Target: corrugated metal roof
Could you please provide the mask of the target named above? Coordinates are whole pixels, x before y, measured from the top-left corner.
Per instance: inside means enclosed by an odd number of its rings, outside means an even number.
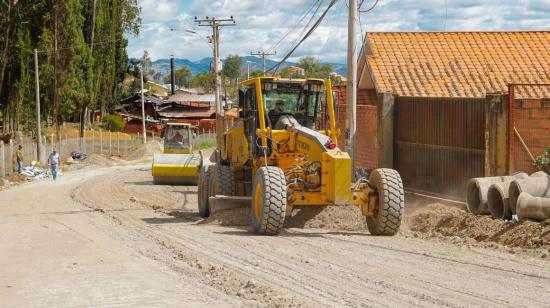
[[[507,83],[550,83],[550,31],[504,31],[502,32],[375,32],[367,34],[368,42],[364,49],[367,53],[368,73],[374,81],[374,85],[379,92],[390,92],[403,96],[442,97],[485,97],[487,93],[507,92]],[[521,87],[517,90],[520,97],[550,97],[550,87]]]
[[[176,112],[172,112],[168,111],[162,112],[158,112],[159,117],[166,118],[208,118],[212,117],[216,113],[214,109],[208,109],[210,110],[202,111],[198,111]]]
[[[201,94],[181,93],[176,93],[176,94],[169,97],[167,101],[182,102],[206,102],[210,103],[211,102],[215,102],[215,95],[213,94]]]

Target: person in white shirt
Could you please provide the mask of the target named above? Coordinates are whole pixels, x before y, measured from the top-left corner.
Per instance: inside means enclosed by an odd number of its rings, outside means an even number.
[[[60,165],[61,160],[59,155],[54,148],[49,156],[48,160],[48,164],[50,167],[51,173],[54,180],[56,180],[57,176],[58,168]]]

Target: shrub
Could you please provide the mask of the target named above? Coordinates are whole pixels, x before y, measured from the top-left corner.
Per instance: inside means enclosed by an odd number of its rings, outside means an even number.
[[[539,170],[544,171],[547,173],[550,173],[550,147],[548,147],[537,157],[536,158],[534,164]]]
[[[120,115],[110,114],[111,115],[107,115],[103,116],[102,121],[102,126],[104,129],[116,132],[119,132],[123,130],[125,126],[124,120],[123,119]]]

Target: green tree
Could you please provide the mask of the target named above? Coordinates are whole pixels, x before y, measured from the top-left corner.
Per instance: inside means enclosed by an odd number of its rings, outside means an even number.
[[[250,76],[251,78],[260,77],[264,75],[263,70],[255,70],[251,72],[250,71]]]
[[[189,85],[189,82],[192,77],[192,72],[190,68],[188,66],[184,65],[184,66],[175,70],[175,83],[177,86],[184,87]],[[168,75],[164,77],[164,83],[170,83],[171,81],[171,77],[172,76]]]
[[[126,52],[127,43],[126,34],[137,35],[141,21],[139,17],[140,11],[136,0],[119,0],[115,1],[93,0],[0,0],[0,103],[4,130],[13,130],[18,128],[20,123],[25,124],[24,128],[34,128],[34,80],[33,49],[39,49],[39,62],[42,112],[43,122],[57,127],[57,123],[64,121],[78,121],[88,116],[86,110],[98,107],[104,110],[116,102],[123,93],[121,83],[128,68],[128,60]]]
[[[242,59],[240,56],[236,55],[229,55],[226,59],[223,66],[223,74],[227,77],[233,80],[239,77],[241,71]]]
[[[322,64],[316,57],[307,56],[299,59],[299,62],[295,65],[304,69],[306,78],[321,78],[325,79],[329,78],[329,74],[333,72],[333,68],[331,64]]]
[[[203,72],[192,77],[189,81],[190,88],[191,87],[199,87],[203,88],[206,92],[210,93],[214,92],[215,88],[215,77],[214,73],[210,72]]]
[[[102,127],[107,130],[117,132],[121,131],[124,129],[125,125],[123,118],[119,115],[115,114],[111,114],[109,115],[105,115],[102,119]]]

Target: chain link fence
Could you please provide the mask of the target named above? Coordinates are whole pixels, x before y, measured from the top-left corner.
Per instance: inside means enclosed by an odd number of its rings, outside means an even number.
[[[50,153],[55,149],[63,160],[67,159],[74,150],[88,155],[93,154],[97,154],[114,155],[122,157],[127,156],[136,150],[143,142],[143,135],[133,135],[117,132],[113,132],[101,130],[86,130],[83,137],[78,137],[71,134],[60,134],[59,139],[52,135],[42,137],[41,152],[40,158],[37,154],[37,141],[32,135],[20,133],[16,134],[16,138],[11,140],[7,144],[0,140],[0,177],[10,175],[17,172],[16,152],[19,145],[22,145],[23,163],[24,166],[29,166],[34,161],[40,161],[42,165],[46,163]],[[158,136],[149,136],[149,140],[157,140]]]

